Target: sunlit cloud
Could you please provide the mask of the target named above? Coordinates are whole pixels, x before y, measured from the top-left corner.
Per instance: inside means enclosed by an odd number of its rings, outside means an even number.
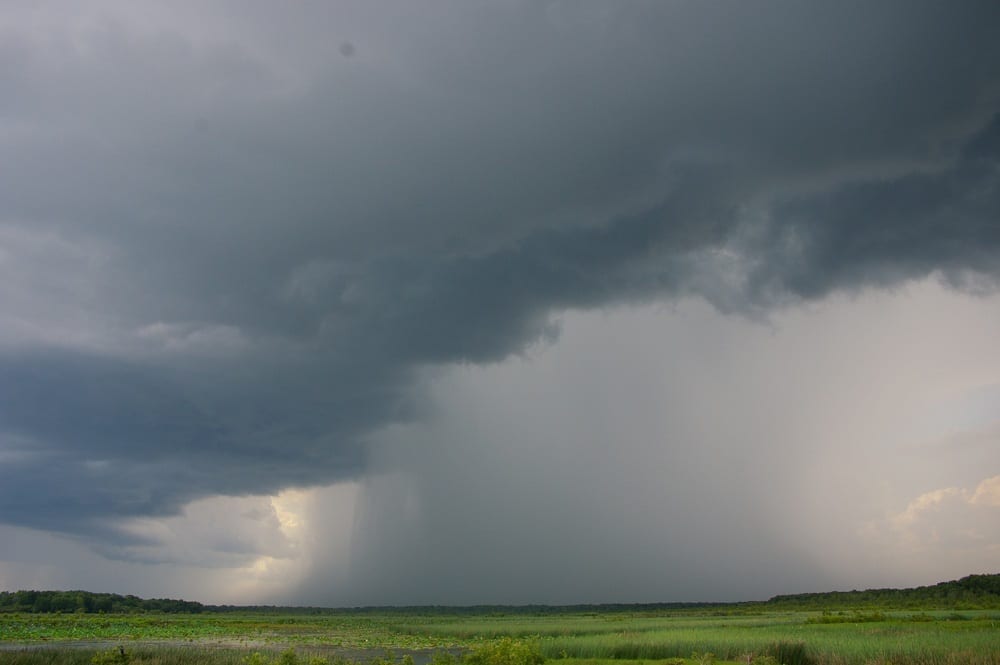
[[[994,551],[1000,548],[1000,475],[983,480],[973,489],[950,487],[929,491],[912,500],[903,511],[890,519],[890,524],[909,546],[920,549],[935,548],[962,551],[971,548],[981,548],[985,551]]]

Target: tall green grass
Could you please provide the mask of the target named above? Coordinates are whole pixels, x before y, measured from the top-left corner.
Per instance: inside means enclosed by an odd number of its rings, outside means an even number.
[[[693,653],[711,652],[721,659],[737,661],[751,655],[768,655],[784,665],[933,665],[967,662],[979,665],[1000,665],[1000,619],[996,612],[969,612],[960,613],[853,612],[833,617],[817,612],[795,612],[748,614],[733,616],[688,613],[649,617],[608,616],[480,617],[448,622],[432,622],[423,626],[412,622],[399,627],[409,631],[425,630],[430,634],[473,641],[508,636],[537,636],[542,653],[550,659],[564,658],[618,661],[654,661],[688,657]]]
[[[373,613],[326,616],[255,614],[142,616],[0,615],[0,641],[13,640],[34,644],[55,640],[131,641],[136,652],[145,647],[135,641],[191,642],[191,647],[172,650],[162,648],[146,660],[153,665],[170,663],[245,664],[246,655],[259,648],[283,649],[293,644],[299,650],[322,647],[329,656],[334,648],[375,649],[476,648],[508,638],[531,642],[548,659],[573,665],[584,660],[589,664],[646,661],[647,665],[662,665],[677,658],[690,662],[692,653],[712,653],[721,661],[746,663],[748,658],[767,656],[787,665],[1000,665],[1000,614],[995,611],[902,612],[866,611],[836,613],[808,612],[767,612],[730,614],[688,611],[634,614],[629,612],[531,615],[484,615]],[[30,653],[0,652],[0,665],[17,665],[90,663],[83,651],[71,650]],[[209,644],[245,649],[202,649]]]
[[[807,664],[811,662],[856,665],[890,662],[894,665],[910,663],[921,665],[952,662],[954,654],[976,655],[972,662],[1000,665],[1000,632],[987,621],[963,630],[932,624],[903,624],[895,623],[848,625],[778,624],[767,627],[725,626],[684,627],[629,636],[619,635],[593,635],[542,639],[542,653],[551,658],[563,656],[620,660],[652,660],[686,656],[693,652],[712,652],[721,658],[734,660],[747,653],[769,654],[787,665]]]

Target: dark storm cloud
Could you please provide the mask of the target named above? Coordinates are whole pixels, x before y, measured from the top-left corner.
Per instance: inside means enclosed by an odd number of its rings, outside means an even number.
[[[79,534],[116,517],[169,513],[197,496],[272,491],[360,474],[366,435],[383,425],[414,418],[424,407],[411,372],[428,364],[498,361],[553,331],[550,315],[557,310],[699,293],[724,306],[821,295],[837,288],[890,283],[932,272],[997,274],[997,155],[995,120],[1000,64],[995,3],[887,3],[826,6],[634,2],[615,6],[582,3],[434,4],[414,9],[365,3],[277,11],[268,5],[105,5],[80,15],[11,4],[4,12],[0,55],[0,296],[3,300],[0,364],[0,520]]]
[[[773,220],[760,251],[762,265],[752,278],[754,291],[790,292],[809,298],[821,296],[836,288],[855,288],[868,285],[889,285],[939,271],[959,286],[975,273],[995,279],[1000,273],[1000,113],[968,141],[953,164],[928,172],[909,173],[897,177],[851,182],[816,196],[808,196],[778,205],[771,212]]]
[[[52,350],[44,354],[30,353],[1,359],[0,399],[3,403],[2,430],[12,456],[0,466],[0,479],[4,488],[4,517],[6,522],[73,532],[88,532],[96,519],[172,514],[187,500],[210,493],[274,492],[289,484],[313,484],[341,477],[358,469],[361,455],[356,445],[336,439],[354,436],[359,426],[382,420],[393,400],[390,388],[378,389],[359,381],[356,391],[331,389],[316,397],[310,392],[319,382],[308,368],[300,368],[299,383],[284,382],[278,375],[268,376],[266,388],[249,386],[235,394],[212,393],[213,378],[204,376],[198,385],[189,385],[199,377],[191,370],[184,375],[187,385],[172,380],[178,375],[169,369],[87,355]],[[215,367],[227,377],[219,391],[233,392],[231,382],[242,377],[238,367]],[[263,376],[251,375],[247,381],[265,381]],[[275,399],[286,389],[290,399]]]

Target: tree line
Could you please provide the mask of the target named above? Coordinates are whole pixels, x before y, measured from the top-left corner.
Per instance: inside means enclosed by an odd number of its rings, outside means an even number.
[[[204,611],[204,605],[198,602],[172,599],[145,599],[132,595],[123,595],[108,593],[97,593],[79,590],[69,591],[50,591],[21,590],[12,592],[0,592],[0,612],[59,613],[127,613],[159,612],[170,613],[198,613]]]
[[[903,589],[883,588],[840,592],[808,593],[776,596],[767,601],[767,605],[801,609],[819,609],[834,607],[918,608],[925,607],[956,608],[992,608],[1000,606],[1000,574],[977,574],[950,581],[927,586]]]
[[[809,610],[848,608],[1000,608],[1000,574],[980,574],[934,585],[903,589],[893,588],[780,595],[763,602],[723,603],[681,603],[613,604],[558,606],[530,605],[520,606],[422,607],[384,607],[340,608],[208,605],[193,601],[169,599],[144,599],[136,596],[82,591],[26,591],[0,592],[0,612],[57,613],[138,613],[153,612],[172,613],[239,612],[327,614],[378,612],[465,614],[548,614],[592,612],[658,612],[683,610],[733,612],[750,611],[762,607]]]

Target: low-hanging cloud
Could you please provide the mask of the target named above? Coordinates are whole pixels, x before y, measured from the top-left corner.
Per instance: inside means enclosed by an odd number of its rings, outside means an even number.
[[[1000,218],[997,7],[984,1],[950,9],[928,2],[855,7],[665,5],[639,2],[613,7],[590,3],[434,3],[419,10],[360,2],[276,12],[266,5],[104,3],[63,13],[40,3],[9,3],[0,16],[0,169],[0,521],[81,536],[97,533],[126,549],[137,537],[115,521],[176,514],[188,501],[216,494],[262,494],[362,475],[373,431],[419,418],[429,406],[417,373],[427,365],[496,363],[558,333],[552,316],[562,310],[696,296],[727,310],[747,311],[869,285],[888,286],[938,273],[956,285],[994,286],[1000,271]]]

